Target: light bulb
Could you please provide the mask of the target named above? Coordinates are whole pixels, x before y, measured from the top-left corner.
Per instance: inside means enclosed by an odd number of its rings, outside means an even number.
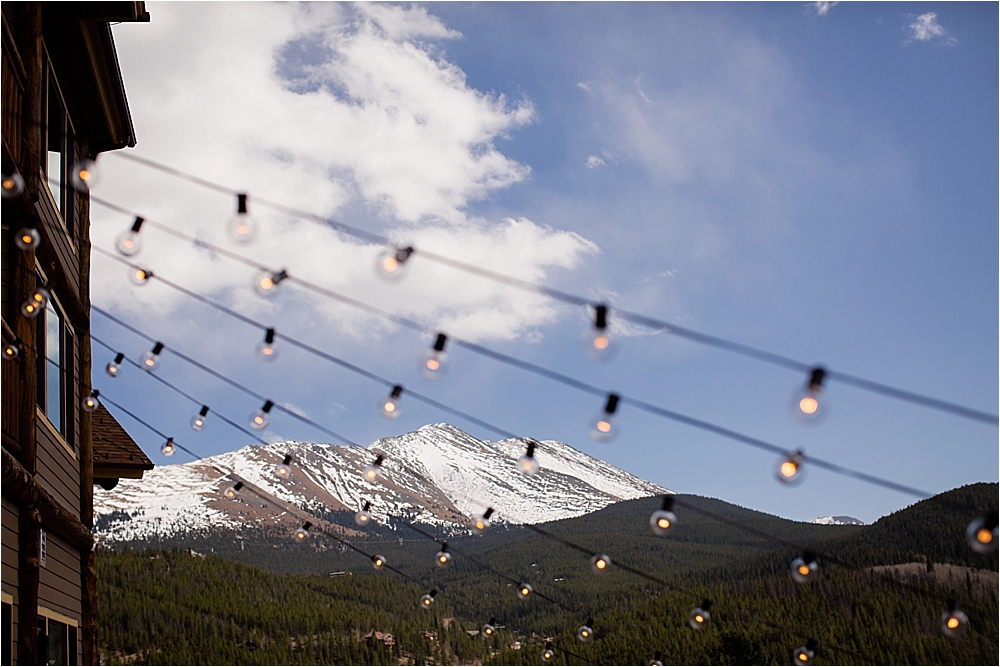
[[[608,395],[604,409],[592,418],[590,424],[590,434],[595,440],[607,442],[613,439],[617,436],[616,419],[615,414],[617,410],[619,399],[618,395],[613,393]]]
[[[362,509],[355,513],[354,518],[355,523],[359,526],[364,527],[370,524],[372,518],[370,511],[371,506],[370,502],[366,501]]]
[[[654,657],[646,664],[650,667],[663,667],[663,656],[661,652],[657,651],[654,655]]]
[[[37,229],[27,227],[23,227],[17,231],[15,239],[15,245],[22,251],[34,250],[39,246],[41,238]]]
[[[793,663],[800,666],[813,665],[818,645],[818,641],[813,638],[809,638],[807,644],[796,649],[793,653]]]
[[[377,263],[378,274],[382,277],[391,280],[397,280],[405,274],[405,264],[415,250],[411,247],[395,248],[384,251],[379,257]]]
[[[488,623],[482,626],[481,633],[484,639],[492,637],[496,631],[495,625],[496,623],[495,618],[491,617]]]
[[[971,548],[978,553],[985,554],[991,553],[997,551],[998,529],[998,513],[994,511],[985,516],[979,517],[971,522],[968,527],[966,533],[967,540]]]
[[[704,600],[700,607],[693,608],[689,615],[688,623],[691,628],[695,630],[700,630],[707,626],[711,619],[709,609],[712,604],[710,600]]]
[[[591,559],[591,567],[594,572],[600,574],[606,572],[610,567],[612,563],[610,557],[604,554],[596,554]]]
[[[529,442],[525,454],[517,460],[517,467],[520,472],[528,476],[532,476],[537,473],[539,469],[539,465],[534,456],[535,446],[535,442]]]
[[[372,482],[380,478],[382,474],[382,469],[381,465],[384,460],[383,455],[378,455],[373,463],[368,465],[363,468],[362,474],[365,479]]]
[[[240,491],[244,486],[243,482],[238,481],[233,485],[227,487],[223,492],[224,497],[228,499],[232,500],[236,499]]]
[[[117,377],[120,372],[122,363],[125,357],[124,353],[117,353],[113,361],[109,362],[106,366],[105,371],[108,376],[112,378]]]
[[[295,541],[300,543],[305,541],[309,536],[309,530],[312,526],[311,522],[306,522],[300,528],[296,529],[293,534],[293,538]]]
[[[4,173],[0,182],[0,189],[3,199],[17,197],[24,189],[24,181],[22,176],[18,172],[14,171],[10,173]]]
[[[785,484],[794,485],[800,483],[804,478],[804,456],[802,450],[798,451],[779,462],[775,472],[777,479]]]
[[[590,642],[593,638],[594,632],[592,628],[593,624],[593,619],[588,619],[586,623],[578,628],[577,635],[578,640],[582,642]]]
[[[531,594],[533,592],[533,588],[529,584],[525,583],[519,583],[517,590],[518,596],[523,599],[527,599]]]
[[[16,360],[19,356],[20,352],[19,348],[13,343],[8,343],[3,345],[3,361],[12,361]]]
[[[157,342],[151,350],[144,353],[140,358],[140,367],[147,371],[152,371],[158,367],[160,356],[164,347],[163,343]]]
[[[288,278],[287,272],[283,269],[277,273],[273,273],[266,269],[261,269],[256,274],[254,280],[254,287],[256,292],[260,295],[269,298],[277,294],[283,281]]]
[[[290,454],[286,454],[280,463],[275,466],[274,470],[274,474],[281,479],[286,479],[290,478],[292,471],[291,465],[293,458]]]
[[[439,567],[443,568],[447,566],[451,559],[451,555],[448,549],[446,542],[442,544],[442,549],[435,554],[435,564]]]
[[[240,243],[249,243],[255,238],[257,231],[258,225],[255,219],[248,213],[247,202],[247,195],[242,193],[237,195],[237,212],[229,218],[227,225],[230,234],[234,240]]]
[[[272,361],[277,358],[278,352],[274,344],[275,338],[275,329],[269,327],[266,331],[264,339],[257,347],[257,355],[263,360],[268,361]]]
[[[664,495],[661,508],[651,514],[649,522],[651,528],[654,534],[661,536],[666,535],[671,528],[677,523],[677,517],[672,511],[674,503],[674,498],[669,495]]]
[[[200,431],[204,429],[207,423],[207,416],[210,410],[209,406],[203,405],[198,413],[191,419],[190,424],[191,428],[195,431]]]
[[[163,455],[167,457],[173,456],[176,452],[177,448],[172,438],[168,438],[166,442],[161,446],[160,450]]]
[[[34,318],[44,309],[50,297],[48,290],[44,288],[37,288],[28,297],[21,306],[20,310],[23,315],[28,318]]]
[[[252,429],[260,431],[266,428],[269,424],[268,415],[274,404],[271,400],[267,400],[262,407],[251,414],[249,424]]]
[[[438,380],[447,368],[447,355],[445,351],[444,352],[447,339],[447,335],[439,333],[433,346],[422,355],[419,366],[419,370],[424,377],[431,380]]]
[[[99,171],[96,162],[90,159],[83,159],[75,164],[72,170],[71,179],[74,188],[79,191],[87,192],[99,182]]]
[[[802,584],[810,582],[815,579],[818,572],[818,564],[815,553],[811,551],[805,551],[801,556],[794,559],[790,565],[791,575],[796,582]]]
[[[388,396],[379,400],[379,410],[381,415],[387,419],[394,419],[398,417],[400,413],[400,408],[398,403],[404,388],[400,385],[395,385]]]
[[[490,518],[494,512],[493,507],[488,507],[481,517],[477,518],[473,523],[472,529],[474,534],[478,535],[482,534],[491,527]]]
[[[139,233],[144,221],[143,217],[137,217],[130,228],[122,232],[116,237],[115,246],[117,251],[124,256],[134,256],[142,249],[142,239]]]
[[[384,556],[378,555],[374,555],[372,558],[373,568],[376,570],[380,570],[386,565],[386,560]]]
[[[809,424],[816,424],[822,421],[828,411],[828,399],[824,395],[823,382],[827,371],[821,367],[815,367],[810,372],[810,376],[804,385],[792,393],[789,407],[794,418],[802,423]]]
[[[420,599],[420,604],[421,608],[428,609],[434,604],[435,600],[436,590],[432,590],[427,594],[423,595]]]
[[[958,608],[957,604],[952,603],[949,611],[942,615],[941,620],[941,625],[943,633],[947,636],[953,638],[961,637],[968,629],[969,620],[966,614]]]
[[[127,275],[132,283],[139,286],[144,285],[153,277],[153,273],[150,270],[137,267],[129,267]]]
[[[583,334],[581,341],[585,355],[592,361],[597,362],[607,360],[614,354],[615,346],[609,334],[609,329],[607,323],[607,307],[602,304],[594,306],[594,321],[592,327]]]
[[[547,643],[545,647],[541,653],[541,657],[542,661],[547,663],[552,661],[555,655],[553,648],[551,643]]]
[[[99,391],[95,389],[83,399],[82,406],[83,412],[92,413],[100,406],[99,397]]]

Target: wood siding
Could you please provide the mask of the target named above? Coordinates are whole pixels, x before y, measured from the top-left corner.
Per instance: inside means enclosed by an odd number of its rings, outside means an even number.
[[[18,530],[19,507],[7,500],[2,498],[2,543],[2,550],[0,550],[0,577],[2,592],[12,597],[12,624],[11,645],[3,647],[8,656],[16,656],[16,642],[18,635],[18,552],[19,547]]]
[[[40,571],[38,604],[65,615],[78,621],[81,619],[82,606],[81,599],[81,565],[80,552],[72,547],[52,532],[47,531],[47,551],[46,564]]]
[[[61,439],[53,433],[54,427],[47,423],[47,418],[39,414],[36,430],[37,446],[36,456],[37,466],[36,482],[55,497],[62,505],[78,516],[80,504],[80,476],[79,461],[70,454]]]

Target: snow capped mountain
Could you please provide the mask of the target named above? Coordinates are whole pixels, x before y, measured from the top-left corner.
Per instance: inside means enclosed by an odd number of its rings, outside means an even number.
[[[493,519],[513,523],[535,523],[584,515],[619,501],[671,492],[557,441],[541,441],[534,454],[542,469],[532,477],[518,472],[514,461],[525,452],[527,440],[481,441],[448,424],[434,424],[396,437],[382,438],[366,448],[293,442],[251,447],[190,463],[157,467],[140,480],[123,480],[113,491],[94,493],[98,535],[106,541],[133,540],[220,528],[262,527],[287,523],[291,518],[241,493],[236,501],[223,499],[221,491],[238,479],[319,516],[336,510],[355,512],[368,500],[374,520],[383,525],[398,517],[459,529],[490,506],[497,511]],[[361,475],[361,470],[381,453],[385,458],[382,478],[371,483]],[[293,456],[292,475],[285,480],[272,472],[286,454]],[[346,535],[353,532],[353,527],[343,529]]]
[[[814,519],[809,523],[827,525],[866,525],[863,521],[849,516],[845,516],[838,516],[820,517]]]

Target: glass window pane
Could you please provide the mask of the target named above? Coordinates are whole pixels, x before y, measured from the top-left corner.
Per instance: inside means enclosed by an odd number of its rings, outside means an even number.
[[[62,213],[63,206],[62,201],[62,189],[63,157],[61,152],[48,151],[47,156],[47,180],[48,186],[56,203],[58,210]]]
[[[61,335],[62,325],[60,317],[50,301],[46,307],[45,353],[46,357],[46,402],[45,411],[51,423],[61,432],[62,379],[61,369],[62,365]]]
[[[52,620],[48,620],[48,646],[47,665],[67,665],[65,645],[66,639],[66,628],[65,624]]]

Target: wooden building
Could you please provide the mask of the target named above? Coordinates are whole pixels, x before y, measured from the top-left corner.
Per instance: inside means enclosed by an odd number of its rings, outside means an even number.
[[[2,263],[2,314],[4,353],[2,368],[2,587],[3,631],[2,664],[96,664],[96,569],[91,531],[95,474],[94,414],[81,409],[81,401],[91,392],[89,196],[72,185],[75,166],[104,152],[134,146],[135,138],[110,26],[113,22],[150,20],[142,2],[3,2],[2,7],[2,138],[3,144]],[[113,475],[141,476],[142,460],[138,466],[104,466],[102,484],[113,484]],[[24,313],[21,305],[42,286],[50,294]],[[116,459],[128,460],[120,433],[114,432]]]

